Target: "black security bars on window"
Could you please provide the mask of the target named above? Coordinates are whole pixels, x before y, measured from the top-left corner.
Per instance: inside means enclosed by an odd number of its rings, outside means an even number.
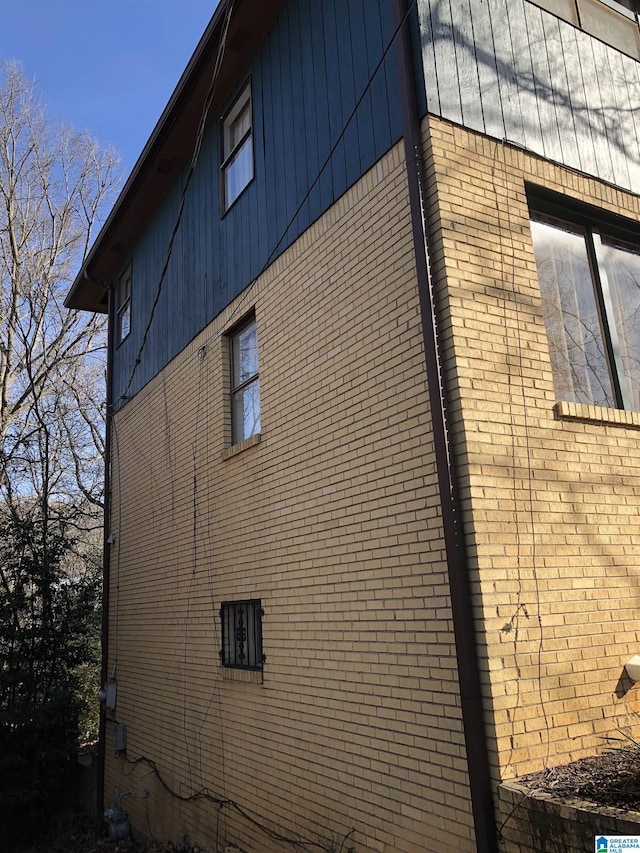
[[[264,659],[262,648],[262,618],[263,612],[260,600],[224,602],[221,606],[220,613],[222,628],[222,648],[220,653],[223,666],[243,669],[262,670]]]

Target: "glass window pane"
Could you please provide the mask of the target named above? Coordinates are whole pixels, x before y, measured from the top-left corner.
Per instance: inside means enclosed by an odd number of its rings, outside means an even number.
[[[127,272],[118,282],[116,290],[116,300],[117,322],[116,337],[118,343],[125,339],[130,332],[131,312],[131,274],[130,269]]]
[[[119,342],[123,340],[130,334],[130,302],[127,302],[118,315],[118,321],[119,329],[118,336]]]
[[[622,372],[620,382],[625,403],[625,407],[640,410],[640,252],[602,240],[602,263],[608,284],[613,311],[613,317],[610,322],[615,326],[615,340],[617,363]]]
[[[234,120],[230,122],[229,137],[229,149],[227,155],[237,146],[245,135],[250,130],[251,124],[251,115],[250,102],[248,101]]]
[[[255,318],[231,337],[232,380],[231,384],[232,420],[232,442],[237,443],[261,431],[260,414],[260,402],[258,372],[258,352],[257,329]]]
[[[586,31],[609,44],[637,59],[640,59],[640,46],[638,26],[636,22],[622,14],[614,11],[596,0],[580,0],[579,5],[582,27]]]
[[[257,327],[255,321],[253,321],[233,337],[233,387],[235,388],[258,373]]]
[[[129,299],[130,297],[130,278],[128,275],[120,280],[117,291],[117,300],[118,310],[121,311]]]
[[[584,235],[542,222],[532,222],[531,226],[538,274],[542,297],[543,312],[549,345],[556,395],[559,400],[607,406],[615,406],[611,381]]]
[[[260,412],[259,379],[257,379],[232,395],[233,437],[234,442],[239,442],[261,431]]]
[[[535,4],[572,23],[577,26],[578,23],[574,0],[532,0]]]
[[[225,167],[225,208],[229,207],[251,180],[253,176],[253,163],[252,140],[250,135]]]
[[[632,12],[640,11],[640,5],[637,0],[611,0],[617,5],[619,5]]]

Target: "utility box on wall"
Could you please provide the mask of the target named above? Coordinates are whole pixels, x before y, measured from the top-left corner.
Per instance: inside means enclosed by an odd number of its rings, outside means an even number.
[[[127,727],[123,724],[116,724],[114,734],[114,752],[118,753],[126,751],[127,731]]]

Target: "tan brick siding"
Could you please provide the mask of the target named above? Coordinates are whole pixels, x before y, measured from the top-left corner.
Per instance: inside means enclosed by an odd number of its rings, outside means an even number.
[[[402,148],[398,145],[116,416],[113,463],[111,592],[109,665],[119,684],[115,719],[128,726],[127,761],[107,746],[106,799],[116,788],[134,791],[124,802],[138,832],[176,839],[183,833],[214,851],[223,840],[249,851],[291,850],[291,846],[269,838],[235,810],[203,800],[183,801],[166,794],[146,758],[154,762],[164,781],[185,798],[201,791],[236,802],[260,823],[288,836],[298,833],[336,851],[354,844],[357,851],[474,850],[456,662],[437,488]],[[254,306],[258,327],[262,416],[262,440],[229,457],[228,377],[225,331]],[[266,661],[263,677],[225,678],[217,656],[221,643],[218,611],[222,600],[261,598]]]
[[[164,780],[185,798],[199,791],[234,802],[271,829],[339,845],[351,828],[357,851],[415,851],[431,845],[472,852],[473,840],[446,567],[444,557],[402,151],[397,146],[276,262],[115,418],[111,585],[110,666],[118,680],[117,720],[128,724],[128,764],[108,747],[107,799],[115,787],[135,792],[124,802],[140,831],[173,838],[184,832],[212,849],[224,839],[248,850],[287,850],[233,810],[204,800],[183,802],[166,794],[149,764],[132,764],[140,755],[153,760]],[[474,592],[489,725],[489,746],[495,781],[595,752],[618,727],[632,727],[638,691],[622,678],[624,661],[640,650],[637,589],[640,493],[638,424],[633,416],[556,403],[529,227],[525,181],[640,221],[640,198],[433,118],[425,123],[434,273]],[[263,435],[230,455],[226,331],[252,307],[258,324]],[[218,665],[220,601],[254,597],[264,604],[265,673],[232,677]]]
[[[640,434],[633,416],[593,408],[556,404],[530,232],[525,181],[640,222],[640,199],[515,149],[432,118],[424,133],[430,180],[430,211],[435,239],[432,247],[445,342],[449,355],[447,377],[455,417],[458,465],[465,500],[466,524],[477,611],[485,626],[481,651],[483,675],[493,715],[492,761],[496,778],[508,778],[598,751],[606,744],[603,738],[636,723],[632,713],[639,709],[638,689],[622,678],[624,662],[640,650],[638,577],[640,573]]]

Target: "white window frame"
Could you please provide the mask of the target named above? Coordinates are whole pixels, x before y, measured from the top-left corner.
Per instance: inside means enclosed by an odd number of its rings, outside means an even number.
[[[130,263],[123,274],[119,279],[116,286],[116,343],[119,344],[127,338],[131,330],[131,301],[132,279],[132,267]]]
[[[251,312],[227,334],[229,342],[230,388],[231,427],[232,446],[261,433],[261,412],[259,374],[259,363],[257,326],[255,313]],[[240,340],[242,335],[252,328],[255,332],[255,370],[246,376],[242,375]],[[245,432],[244,425],[244,405],[247,392],[253,393],[254,410],[257,407],[257,416],[250,431]],[[243,428],[241,433],[238,426],[242,421]]]
[[[253,179],[254,175],[253,140],[253,124],[251,86],[250,79],[244,86],[221,121],[221,205],[223,214],[233,205]],[[237,186],[229,186],[233,175],[233,167],[242,154],[247,157],[249,167],[245,176]],[[238,139],[233,140],[233,131],[235,122],[248,109],[249,124]]]

